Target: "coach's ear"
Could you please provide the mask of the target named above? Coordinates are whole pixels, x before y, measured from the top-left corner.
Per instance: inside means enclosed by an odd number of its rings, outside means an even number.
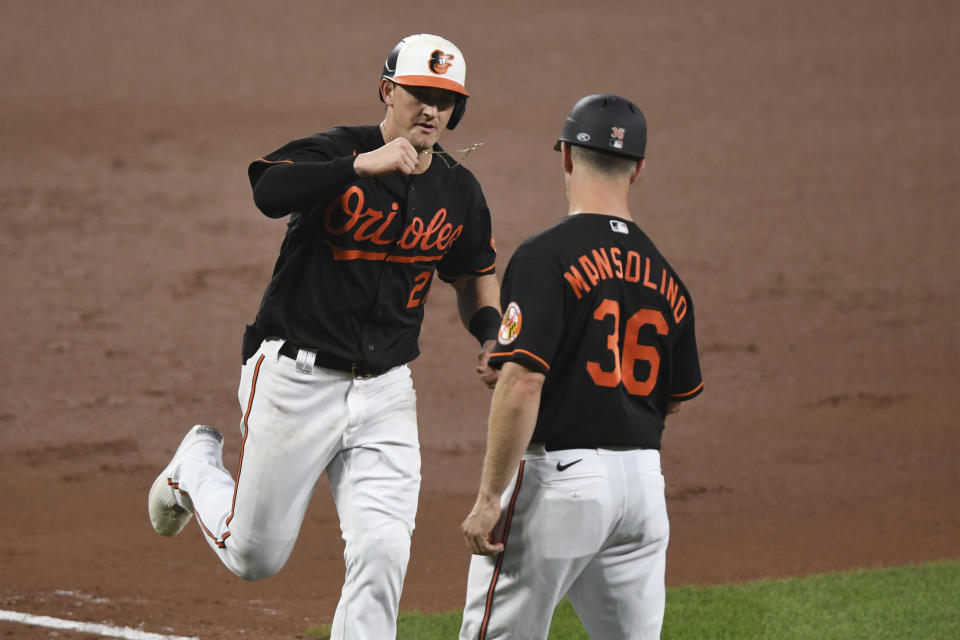
[[[631,175],[630,184],[633,184],[637,179],[645,166],[645,159],[641,158],[637,163],[635,168]]]
[[[561,152],[562,164],[565,174],[571,174],[573,170],[573,165],[571,149],[570,145],[566,141],[561,141]]]

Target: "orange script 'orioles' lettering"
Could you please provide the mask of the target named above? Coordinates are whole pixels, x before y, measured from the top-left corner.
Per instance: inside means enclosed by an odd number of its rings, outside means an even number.
[[[446,221],[447,211],[444,207],[437,211],[431,220],[425,224],[423,219],[414,216],[398,236],[383,237],[396,217],[399,205],[394,201],[390,212],[385,216],[383,212],[370,208],[364,209],[365,196],[363,190],[356,186],[351,186],[342,196],[332,201],[325,211],[324,218],[324,227],[331,235],[340,236],[352,232],[353,240],[358,243],[368,242],[381,246],[388,245],[396,241],[403,250],[410,250],[419,246],[420,251],[436,250],[444,253],[462,233],[463,225],[454,226]]]

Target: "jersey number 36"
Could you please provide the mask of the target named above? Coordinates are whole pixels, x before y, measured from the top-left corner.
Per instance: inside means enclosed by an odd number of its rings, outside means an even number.
[[[595,320],[602,321],[608,316],[613,316],[613,331],[607,337],[606,346],[613,355],[614,369],[609,371],[604,370],[598,362],[588,361],[585,368],[596,385],[606,387],[615,387],[621,383],[631,395],[648,396],[656,386],[660,363],[660,355],[655,346],[638,343],[640,329],[646,325],[652,325],[656,330],[658,335],[667,335],[669,330],[668,324],[662,313],[655,309],[642,309],[630,316],[626,323],[624,341],[622,352],[619,344],[620,306],[617,300],[604,299],[595,310],[593,316]],[[649,372],[645,379],[639,380],[635,377],[636,361],[646,361],[649,365]]]

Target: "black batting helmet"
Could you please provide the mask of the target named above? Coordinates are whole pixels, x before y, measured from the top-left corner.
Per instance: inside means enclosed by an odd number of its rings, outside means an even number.
[[[612,94],[594,94],[582,98],[575,104],[565,122],[562,133],[553,148],[559,151],[561,141],[591,149],[596,151],[640,160],[644,158],[647,134],[645,117],[639,107],[626,99]]]

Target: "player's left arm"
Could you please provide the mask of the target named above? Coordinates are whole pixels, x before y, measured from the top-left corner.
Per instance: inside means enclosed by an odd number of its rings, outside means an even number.
[[[490,555],[502,552],[504,547],[502,540],[494,539],[493,533],[501,515],[500,499],[510,482],[534,433],[545,375],[513,362],[506,362],[494,391],[489,418],[487,445],[480,486],[474,507],[460,527],[468,548],[473,554]]]
[[[488,360],[494,345],[501,317],[500,302],[500,286],[495,274],[481,275],[468,274],[459,277],[451,283],[456,292],[459,315],[464,326],[482,345],[477,357],[476,371],[487,386],[493,388],[497,382],[499,371],[488,366]]]

